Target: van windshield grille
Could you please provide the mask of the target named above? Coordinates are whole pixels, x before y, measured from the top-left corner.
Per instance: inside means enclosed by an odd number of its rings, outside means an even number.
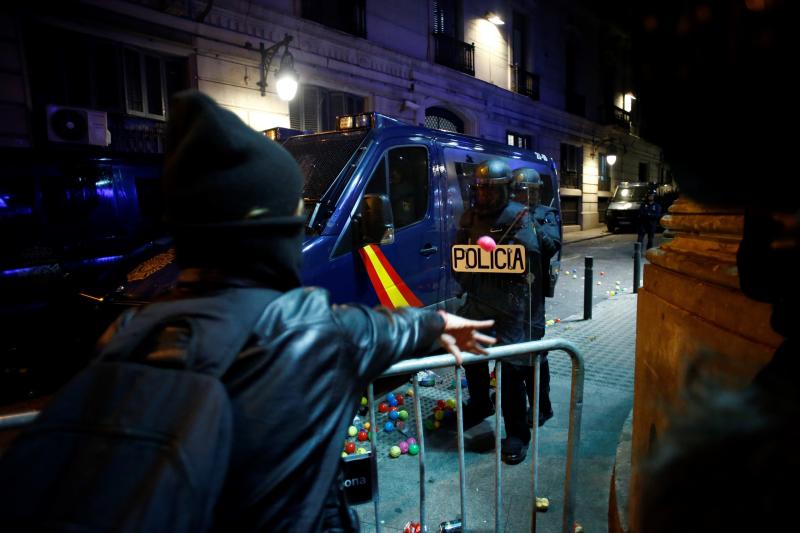
[[[340,132],[322,135],[305,136],[290,138],[283,145],[296,160],[305,178],[303,196],[306,202],[316,202],[323,196],[343,169],[363,140],[368,132],[362,130],[351,132]]]

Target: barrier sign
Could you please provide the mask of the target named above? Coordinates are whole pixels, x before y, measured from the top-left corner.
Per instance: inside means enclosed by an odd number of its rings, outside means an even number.
[[[525,274],[526,270],[526,257],[524,245],[498,245],[490,252],[477,245],[454,245],[451,249],[451,259],[452,269],[456,272],[487,273]]]

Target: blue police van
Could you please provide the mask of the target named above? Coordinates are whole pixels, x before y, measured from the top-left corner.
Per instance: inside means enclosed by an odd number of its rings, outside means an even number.
[[[303,283],[328,288],[334,302],[356,302],[372,305],[383,303],[389,305],[448,306],[461,291],[452,274],[450,253],[461,214],[470,206],[470,188],[476,167],[488,159],[501,159],[513,170],[524,167],[536,169],[542,178],[541,202],[560,212],[559,181],[554,160],[540,153],[460,134],[404,124],[390,117],[375,113],[363,113],[358,115],[337,117],[337,130],[315,134],[302,134],[284,129],[267,130],[264,135],[281,143],[297,161],[306,179],[303,193],[306,219],[303,249]],[[107,303],[128,305],[146,301],[172,284],[178,272],[172,254],[167,251],[133,270],[126,283],[105,298]],[[551,261],[551,291],[558,273],[560,254]]]

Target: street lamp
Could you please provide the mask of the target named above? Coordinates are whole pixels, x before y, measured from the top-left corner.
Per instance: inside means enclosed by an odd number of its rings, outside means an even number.
[[[606,157],[606,161],[609,166],[613,166],[617,160],[616,149],[614,145],[610,145],[607,152]]]
[[[485,19],[496,26],[504,25],[504,22],[497,12],[487,12],[484,16]]]
[[[261,62],[260,67],[260,81],[257,83],[260,88],[262,97],[266,95],[266,89],[268,86],[267,78],[272,60],[277,52],[279,51],[281,46],[285,48],[276,77],[276,87],[278,95],[281,100],[288,101],[293,99],[296,94],[298,86],[298,77],[294,67],[293,57],[288,50],[289,43],[294,39],[287,33],[282,40],[269,47],[265,48],[264,43],[260,43]]]

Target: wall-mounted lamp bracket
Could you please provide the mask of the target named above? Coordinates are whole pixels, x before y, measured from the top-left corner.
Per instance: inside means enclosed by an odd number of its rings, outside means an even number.
[[[266,89],[268,86],[267,77],[272,60],[281,47],[284,46],[285,50],[284,54],[288,54],[288,45],[294,38],[288,34],[285,34],[285,37],[280,41],[269,47],[265,47],[263,42],[260,43],[260,52],[261,56],[260,69],[260,80],[257,84],[260,88],[261,97],[266,95]]]

